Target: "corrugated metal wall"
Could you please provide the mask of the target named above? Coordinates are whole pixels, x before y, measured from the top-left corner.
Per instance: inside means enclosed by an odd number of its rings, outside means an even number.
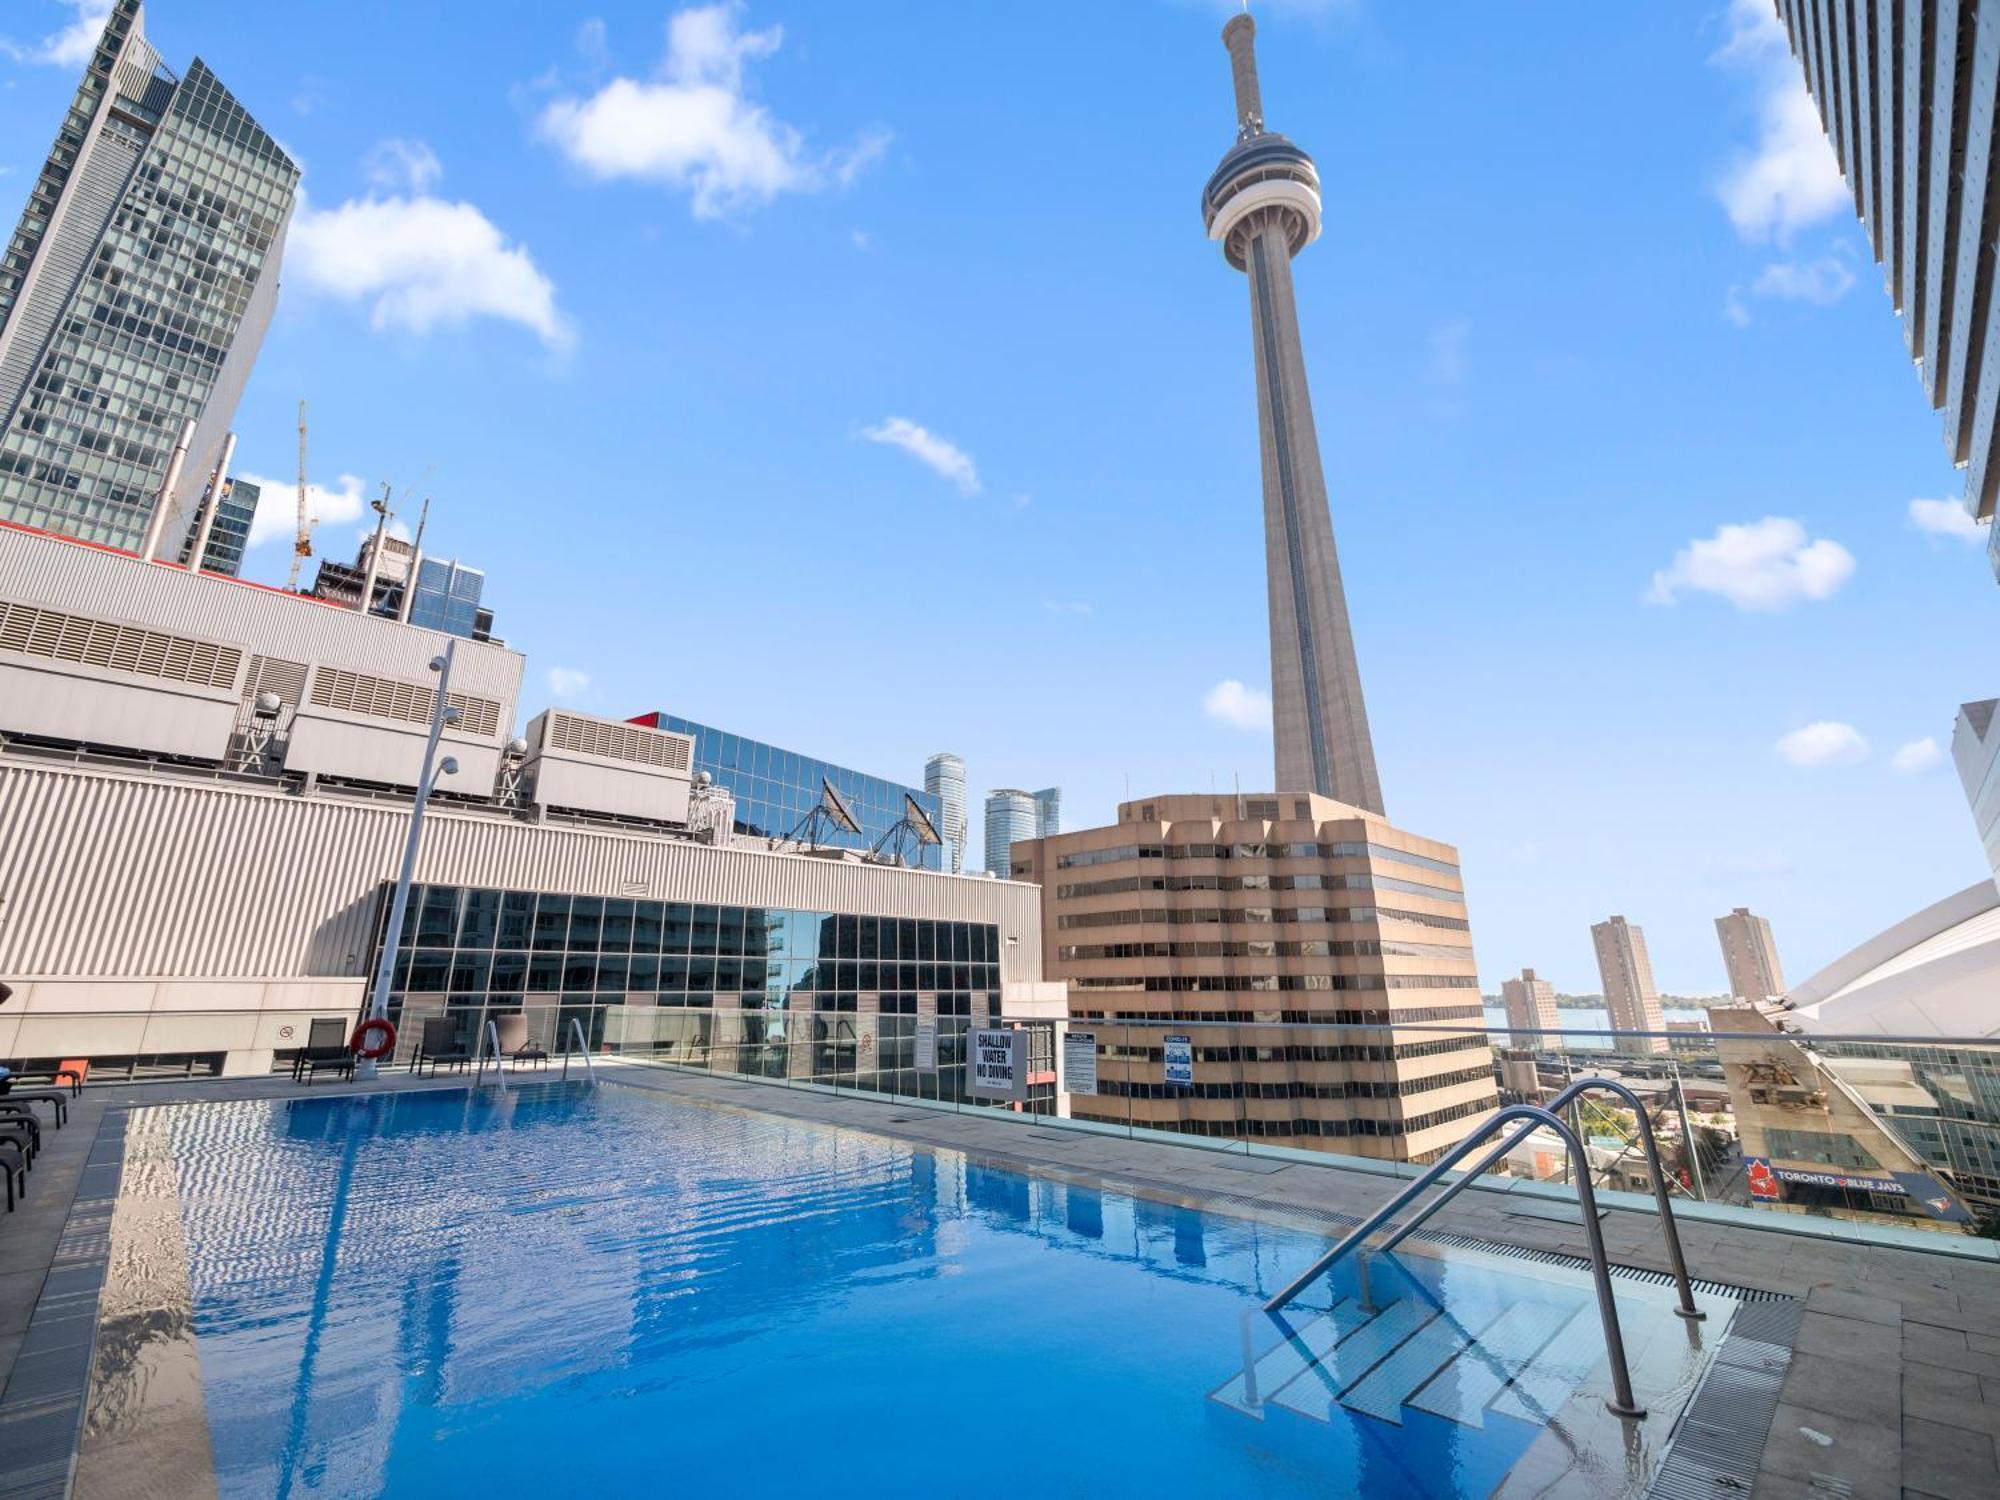
[[[280,977],[353,975],[366,971],[380,885],[393,876],[409,814],[399,805],[290,795],[211,782],[0,761],[0,977]],[[418,880],[477,886],[997,923],[1002,935],[1003,981],[1034,980],[1042,976],[1039,887],[737,849],[717,849],[676,840],[435,810],[427,817]]]

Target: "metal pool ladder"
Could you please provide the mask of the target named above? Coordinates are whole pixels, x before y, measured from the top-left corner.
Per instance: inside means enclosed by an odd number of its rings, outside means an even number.
[[[574,1044],[573,1050],[582,1055],[589,1083],[594,1087],[597,1082],[594,1071],[594,1064],[578,1017],[572,1016],[569,1023],[569,1035]],[[561,1076],[565,1081],[572,1050],[571,1045],[566,1045],[563,1052]]]
[[[475,1087],[481,1082],[489,1048],[496,1073],[496,1085],[505,1090],[505,1059],[501,1047],[496,1021],[490,1018],[486,1022],[482,1033],[479,1054],[475,1061],[473,1081]]]
[[[1651,1123],[1636,1094],[1614,1079],[1587,1076],[1570,1084],[1544,1106],[1517,1104],[1503,1107],[1263,1305],[1265,1313],[1276,1315],[1349,1252],[1356,1249],[1474,1150],[1514,1120],[1524,1122],[1388,1238],[1380,1248],[1387,1252],[1538,1128],[1555,1130],[1573,1164],[1614,1390],[1608,1407],[1619,1416],[1638,1418],[1646,1414],[1634,1399],[1590,1174],[1588,1157],[1575,1131],[1555,1111],[1587,1092],[1601,1090],[1616,1094],[1634,1108],[1679,1296],[1678,1314],[1693,1321],[1705,1317],[1694,1302]]]

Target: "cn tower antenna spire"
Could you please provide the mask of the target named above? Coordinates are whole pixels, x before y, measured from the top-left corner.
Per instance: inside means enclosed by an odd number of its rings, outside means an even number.
[[[1247,12],[1230,18],[1221,34],[1230,59],[1238,128],[1236,141],[1212,175],[1202,196],[1205,225],[1231,266],[1246,273],[1250,290],[1261,447],[1277,793],[1315,793],[1381,815],[1383,802],[1343,587],[1305,370],[1291,270],[1291,258],[1319,236],[1322,219],[1320,180],[1310,155],[1265,125],[1254,47],[1256,25]]]
[[[1240,137],[1245,138],[1263,132],[1263,110],[1254,50],[1255,22],[1248,12],[1247,0],[1243,12],[1226,23],[1222,36],[1230,55]]]

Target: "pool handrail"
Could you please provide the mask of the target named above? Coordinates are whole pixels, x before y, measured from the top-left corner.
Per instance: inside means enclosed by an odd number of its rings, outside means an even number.
[[[1347,1253],[1358,1246],[1466,1156],[1512,1121],[1529,1122],[1501,1147],[1486,1158],[1489,1163],[1539,1128],[1550,1128],[1561,1138],[1572,1162],[1579,1164],[1577,1191],[1615,1394],[1606,1403],[1619,1417],[1642,1418],[1646,1412],[1634,1399],[1586,1153],[1578,1136],[1560,1116],[1540,1105],[1512,1104],[1497,1110],[1466,1138],[1264,1304],[1264,1311],[1274,1316]],[[1412,1222],[1421,1222],[1428,1210]]]
[[[481,1035],[481,1042],[475,1061],[473,1083],[476,1087],[482,1080],[486,1057],[489,1047],[495,1067],[497,1086],[505,1090],[505,1058],[501,1048],[496,1020],[489,1018],[486,1022]]]
[[[1662,1163],[1649,1118],[1638,1096],[1621,1082],[1601,1075],[1576,1079],[1542,1106],[1554,1112],[1588,1092],[1608,1091],[1622,1098],[1634,1111],[1679,1298],[1676,1314],[1691,1321],[1701,1321],[1707,1316],[1696,1305],[1671,1204]],[[1385,1253],[1392,1250],[1419,1225],[1477,1179],[1532,1130],[1524,1129],[1461,1175],[1407,1223],[1394,1230],[1376,1249]]]
[[[588,1082],[594,1087],[597,1082],[594,1070],[594,1064],[578,1017],[571,1015],[562,1056],[561,1078],[566,1081],[569,1062],[573,1050],[583,1056]]]

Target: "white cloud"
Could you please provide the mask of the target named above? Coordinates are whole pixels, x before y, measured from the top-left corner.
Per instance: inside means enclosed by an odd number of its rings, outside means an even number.
[[[1229,679],[1216,684],[1204,697],[1203,710],[1210,719],[1233,728],[1249,731],[1269,731],[1272,723],[1272,702],[1268,692],[1247,686],[1239,680]]]
[[[1926,737],[1901,745],[1890,759],[1891,768],[1899,774],[1916,775],[1930,771],[1943,762],[1944,754],[1937,740],[1932,737]]]
[[[1748,327],[1752,320],[1748,305],[1744,302],[1741,286],[1731,285],[1726,293],[1724,305],[1724,316],[1738,328]]]
[[[549,694],[556,699],[574,699],[588,690],[591,680],[589,674],[577,669],[555,666],[547,669],[546,680]]]
[[[1709,58],[1712,64],[1738,69],[1754,76],[1759,90],[1759,136],[1755,150],[1741,155],[1716,183],[1716,193],[1740,235],[1749,240],[1786,242],[1795,231],[1831,216],[1851,200],[1784,31],[1769,0],[1731,0],[1724,44]]]
[[[850,232],[850,240],[855,249],[865,251],[871,247],[872,241],[868,232],[860,229],[855,229]]]
[[[969,495],[978,494],[981,488],[973,458],[953,442],[905,418],[891,415],[877,425],[863,429],[862,436],[870,441],[900,448]]]
[[[1959,501],[1945,499],[1913,498],[1907,507],[1911,523],[1919,530],[1934,535],[1954,538],[1976,546],[1985,544],[1991,523],[1975,519]]]
[[[41,63],[69,67],[81,67],[89,63],[112,9],[113,0],[62,0],[75,15],[65,26],[33,43],[23,44],[0,38],[0,51],[18,61]]]
[[[1805,600],[1822,600],[1833,594],[1855,570],[1855,559],[1842,545],[1827,538],[1809,539],[1800,522],[1788,518],[1766,517],[1754,523],[1721,525],[1713,537],[1695,540],[1677,553],[1670,567],[1654,574],[1648,602],[1671,604],[1683,590],[1717,594],[1748,611],[1778,611]]]
[[[383,191],[423,194],[442,177],[442,165],[432,148],[421,140],[391,138],[380,141],[371,151],[364,166],[370,183]]]
[[[1776,742],[1774,749],[1779,756],[1794,765],[1805,768],[1854,763],[1866,759],[1870,752],[1866,739],[1852,726],[1843,722],[1823,720],[1815,722],[1785,735]]]
[[[1083,601],[1069,601],[1043,600],[1042,607],[1045,611],[1056,615],[1089,616],[1094,613],[1094,607],[1091,603]]]
[[[863,133],[852,145],[821,158],[810,155],[801,132],[749,98],[744,87],[745,63],[773,56],[783,42],[783,27],[740,30],[741,5],[732,1],[679,10],[669,21],[667,54],[658,76],[647,80],[618,76],[585,98],[558,98],[545,107],[538,122],[540,133],[583,170],[600,180],[633,179],[657,182],[689,193],[696,218],[717,218],[766,204],[782,193],[812,190],[830,183],[844,188],[884,152],[892,136],[880,128]]]
[[[1834,255],[1824,255],[1807,262],[1775,262],[1767,265],[1751,287],[1752,294],[1760,297],[1796,300],[1824,306],[1840,300],[1856,283],[1855,276],[1845,261]]]
[[[245,472],[236,477],[258,486],[261,492],[247,544],[254,548],[277,540],[290,544],[296,533],[297,479],[281,479]],[[357,475],[342,474],[334,488],[309,482],[307,492],[307,515],[321,526],[341,525],[359,519],[366,505],[365,481]]]
[[[473,204],[443,200],[424,191],[441,169],[433,152],[421,142],[387,141],[371,157],[370,175],[399,174],[408,190],[350,200],[323,211],[301,196],[288,241],[284,268],[296,283],[346,302],[367,303],[374,328],[401,328],[419,335],[486,316],[517,323],[534,331],[551,349],[566,349],[574,336],[556,304],[555,288],[524,246],[514,243]]]

